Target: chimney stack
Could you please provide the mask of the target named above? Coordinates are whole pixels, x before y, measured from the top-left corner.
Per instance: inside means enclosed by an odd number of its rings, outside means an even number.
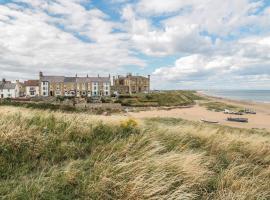
[[[39,73],[39,77],[43,77],[43,72],[40,71]]]
[[[148,75],[148,79],[150,80],[150,77],[152,76]]]
[[[6,81],[5,77],[4,79],[3,77],[2,82],[5,83]]]
[[[89,77],[87,73],[87,79]]]

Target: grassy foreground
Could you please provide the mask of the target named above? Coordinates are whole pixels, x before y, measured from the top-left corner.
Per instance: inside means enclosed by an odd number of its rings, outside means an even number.
[[[0,107],[0,199],[158,199],[270,199],[270,137],[269,133],[250,130],[238,129],[214,125],[209,125],[177,119],[165,118],[156,118],[140,121],[119,116],[92,116],[81,113],[67,113],[32,110],[24,108]]]

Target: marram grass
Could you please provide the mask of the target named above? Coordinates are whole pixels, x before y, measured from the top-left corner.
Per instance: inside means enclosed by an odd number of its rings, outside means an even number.
[[[162,118],[157,118],[140,121],[119,116],[94,116],[81,113],[66,113],[47,111],[40,111],[23,108],[0,107],[0,199],[108,199],[197,199],[270,199],[270,135],[266,132],[259,132],[220,126],[207,125],[178,119]]]

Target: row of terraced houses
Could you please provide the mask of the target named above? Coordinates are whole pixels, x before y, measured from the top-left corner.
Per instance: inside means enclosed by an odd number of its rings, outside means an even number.
[[[125,94],[144,93],[148,93],[150,90],[150,74],[148,77],[140,76],[133,76],[131,73],[126,76],[112,76],[102,77],[98,75],[97,77],[90,77],[87,75],[84,77],[80,77],[76,75],[74,77],[58,76],[52,76],[44,75],[41,71],[39,74],[39,79],[35,80],[28,80],[24,82],[14,81],[8,81],[4,79],[0,82],[0,98],[10,98],[31,97],[42,96],[40,97],[59,96],[82,97],[95,97],[110,96],[113,94]]]

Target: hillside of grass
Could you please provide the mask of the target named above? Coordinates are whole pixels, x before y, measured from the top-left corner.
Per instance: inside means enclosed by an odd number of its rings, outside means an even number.
[[[219,200],[228,199],[270,199],[270,135],[266,132],[258,132],[254,130],[237,129],[218,125],[211,125],[171,118],[156,118],[140,121],[122,116],[93,116],[81,113],[66,113],[47,111],[41,111],[24,108],[6,107],[0,107],[0,199],[113,199],[215,199]]]
[[[119,98],[118,102],[122,104],[124,106],[143,107],[154,106],[182,106],[191,105],[195,103],[195,99],[196,100],[202,99],[193,91],[163,91],[159,92],[146,94],[142,94],[128,95],[123,95],[119,96]]]
[[[244,109],[238,106],[228,104],[221,102],[211,101],[207,101],[209,102],[205,102],[198,104],[201,106],[205,107],[209,110],[211,110],[217,112],[222,112],[226,109],[229,109],[227,110],[238,112],[244,110]]]

